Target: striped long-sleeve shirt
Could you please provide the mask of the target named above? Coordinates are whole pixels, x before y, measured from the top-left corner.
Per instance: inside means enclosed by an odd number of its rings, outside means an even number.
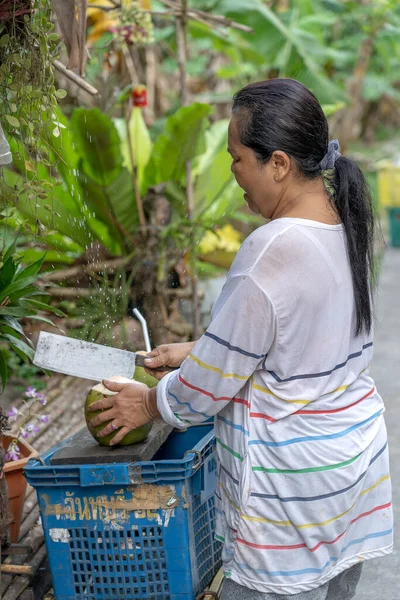
[[[293,594],[316,588],[359,561],[389,553],[392,548],[391,488],[383,403],[368,372],[373,350],[372,334],[355,336],[355,311],[352,281],[342,224],[333,226],[301,219],[281,218],[261,227],[244,242],[233,264],[222,292],[214,307],[211,324],[179,371],[167,375],[158,385],[158,407],[164,419],[180,429],[214,416],[219,460],[219,480],[216,494],[218,519],[217,538],[224,542],[223,558],[225,574],[243,586],[266,592]]]

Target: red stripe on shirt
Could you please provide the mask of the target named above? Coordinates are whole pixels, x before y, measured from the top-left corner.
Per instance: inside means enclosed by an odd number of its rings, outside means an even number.
[[[241,543],[250,547],[263,550],[290,550],[303,548],[307,547],[305,543],[294,545],[280,546],[282,545],[262,545],[246,541],[240,538],[237,538],[237,542]],[[387,504],[377,506],[369,511],[362,513],[352,520],[351,520],[349,525],[351,525],[357,521],[362,518],[370,515],[377,511],[382,510],[388,508],[392,505],[392,502],[388,502]],[[342,537],[347,533],[348,529],[346,529],[333,540],[329,541],[321,541],[315,546],[309,549],[311,552],[315,552],[320,546],[325,545],[331,545],[335,543]]]
[[[258,418],[262,418],[267,420],[271,422],[275,422],[277,420],[272,417],[268,415],[261,413],[250,412],[250,417]]]
[[[375,390],[374,386],[367,394],[353,404],[340,408],[336,409],[326,410],[317,411],[319,410],[300,410],[293,414],[332,414],[344,411],[358,404],[372,395]]]
[[[230,401],[233,399],[230,397],[215,397],[212,393],[195,386],[189,383],[179,374],[178,377],[179,381],[185,385],[186,386],[193,390],[201,393],[209,397],[214,401]]]

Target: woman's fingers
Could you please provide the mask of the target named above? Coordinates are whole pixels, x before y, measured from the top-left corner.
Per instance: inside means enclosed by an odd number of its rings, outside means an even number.
[[[125,427],[121,427],[113,437],[110,442],[110,445],[113,446],[118,445],[129,432],[133,430],[126,426]]]
[[[120,383],[107,380],[103,380],[102,383],[108,390],[115,392],[121,392],[127,384],[125,383]]]
[[[114,420],[107,424],[97,435],[97,436],[101,438],[106,436],[118,430],[120,426],[116,424],[115,418]]]
[[[151,376],[158,380],[161,380],[166,374],[170,372],[171,371],[157,371],[153,369],[147,368],[149,367],[144,367],[146,373]]]
[[[100,410],[108,409],[113,407],[113,397],[109,397],[111,398],[104,398],[92,404],[88,407],[89,412],[94,412]]]
[[[144,360],[145,364],[148,368],[153,369],[161,367],[169,364],[169,354],[168,345],[158,347],[151,352],[147,356]]]
[[[104,411],[94,417],[94,418],[90,420],[90,423],[92,427],[96,427],[102,424],[115,418],[116,416],[114,409],[110,408],[112,409],[106,410]]]

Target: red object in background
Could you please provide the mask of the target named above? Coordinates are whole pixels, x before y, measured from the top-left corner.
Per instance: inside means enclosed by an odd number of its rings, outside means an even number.
[[[145,86],[144,85],[140,85],[136,87],[132,90],[133,104],[136,107],[144,107],[148,105],[147,98],[147,91]]]

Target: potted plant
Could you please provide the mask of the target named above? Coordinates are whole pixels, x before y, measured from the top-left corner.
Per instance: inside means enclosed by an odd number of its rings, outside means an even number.
[[[48,419],[47,415],[37,415],[35,409],[36,404],[46,405],[46,399],[44,394],[39,394],[35,388],[27,387],[22,405],[18,408],[14,405],[6,416],[9,421],[15,424],[10,434],[2,434],[2,444],[5,463],[3,469],[8,490],[9,503],[11,514],[11,540],[14,544],[18,539],[27,483],[23,474],[23,470],[28,461],[38,455],[27,440],[38,431],[41,423],[47,423]]]
[[[9,429],[8,418],[0,407],[0,548],[8,542],[8,530],[11,520],[9,509],[8,493],[4,473],[5,458],[6,452],[1,446],[2,435]]]
[[[27,484],[27,482],[23,474],[23,469],[30,458],[36,457],[38,453],[34,450],[26,440],[22,440],[3,434],[2,442],[6,461],[3,468],[4,478],[8,491],[9,509],[11,513],[11,517],[9,522],[11,526],[11,542],[15,544],[18,540]]]
[[[42,310],[52,312],[62,316],[62,312],[46,303],[42,297],[47,294],[35,286],[44,257],[29,266],[23,266],[16,254],[15,242],[13,243],[0,254],[0,375],[3,391],[9,376],[9,356],[14,353],[21,359],[27,362],[33,358],[34,352],[31,341],[26,337],[20,319],[31,318],[54,324],[48,319],[37,314]],[[47,422],[47,415],[36,415],[35,407],[37,403],[46,404],[46,398],[28,386],[21,407],[13,407],[7,416],[2,413],[0,425],[0,435],[1,457],[4,464],[2,471],[5,475],[13,520],[11,538],[13,542],[17,541],[26,487],[26,481],[23,475],[23,467],[31,457],[37,455],[27,440],[38,430],[38,425],[42,422]],[[14,423],[14,428],[9,435],[5,433],[8,420]]]

